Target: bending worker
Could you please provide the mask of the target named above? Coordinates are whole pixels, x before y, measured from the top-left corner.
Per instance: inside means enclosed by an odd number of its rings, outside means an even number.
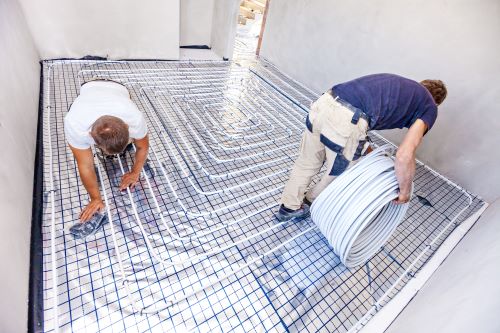
[[[300,151],[282,195],[280,208],[276,218],[281,221],[306,217],[309,213],[309,208],[314,199],[331,183],[333,179],[345,171],[352,162],[369,152],[368,130],[381,130],[405,127],[409,129],[396,153],[395,170],[399,185],[399,195],[395,203],[407,203],[410,198],[411,185],[415,172],[415,152],[426,132],[432,128],[437,116],[437,108],[443,101],[448,93],[445,86],[441,80],[425,80],[420,83],[397,75],[389,74],[374,74],[336,85],[313,103],[306,121],[306,128],[300,146]],[[308,190],[312,177],[318,173],[326,160],[327,170],[318,183]]]
[[[77,163],[79,172],[82,182],[90,197],[90,201],[79,215],[81,222],[86,222],[103,209],[104,205],[100,194],[91,147],[93,145],[100,149],[103,155],[112,155],[124,152],[128,145],[133,142],[136,147],[135,161],[131,170],[121,178],[120,191],[133,186],[139,181],[140,172],[146,160],[149,147],[149,139],[147,133],[147,126],[142,114],[131,99],[128,89],[119,83],[111,81],[96,80],[88,82],[81,86],[80,93],[71,106],[64,120],[65,135]]]

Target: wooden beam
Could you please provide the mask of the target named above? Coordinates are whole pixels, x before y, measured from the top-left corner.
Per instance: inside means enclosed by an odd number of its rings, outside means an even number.
[[[261,28],[259,36],[256,52],[257,57],[260,53],[261,46],[266,23],[267,16],[269,9],[269,4],[271,1],[272,0],[267,0],[262,20]]]

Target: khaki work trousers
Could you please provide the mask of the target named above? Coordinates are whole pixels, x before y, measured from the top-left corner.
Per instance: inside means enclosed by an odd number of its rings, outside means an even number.
[[[312,104],[306,124],[308,128],[303,134],[301,142],[299,156],[295,162],[288,181],[282,194],[281,203],[287,208],[295,210],[300,208],[305,197],[311,202],[339,175],[354,161],[364,154],[369,145],[367,135],[368,123],[364,118],[360,118],[355,125],[352,121],[354,112],[334,99],[331,94],[325,93],[317,101]],[[325,161],[327,170],[317,184],[308,190],[312,179],[319,172]]]

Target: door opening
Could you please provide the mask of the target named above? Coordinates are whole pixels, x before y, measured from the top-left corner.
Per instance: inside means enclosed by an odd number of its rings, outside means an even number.
[[[270,0],[245,0],[240,2],[240,7],[236,40],[235,47],[235,55],[237,58],[248,57],[254,57],[259,54],[265,27],[265,22]]]

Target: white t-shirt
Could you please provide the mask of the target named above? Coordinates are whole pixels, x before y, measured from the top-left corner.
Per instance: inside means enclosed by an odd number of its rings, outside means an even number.
[[[135,139],[141,139],[145,137],[147,133],[147,126],[142,114],[132,100],[126,87],[118,83],[109,81],[91,81],[81,86],[80,93],[71,106],[64,120],[65,135],[68,142],[72,147],[79,149],[86,149],[95,143],[90,133],[93,123],[100,117],[105,115],[114,116],[124,121],[129,127],[129,137]]]

